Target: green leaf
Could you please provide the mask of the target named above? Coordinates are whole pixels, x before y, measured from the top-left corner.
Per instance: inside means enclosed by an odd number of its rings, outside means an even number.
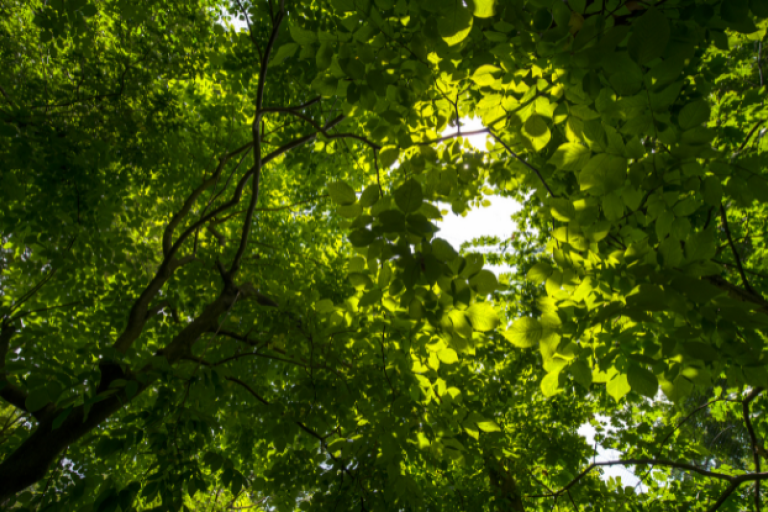
[[[717,251],[717,246],[714,234],[709,230],[705,231],[701,231],[691,234],[686,241],[686,256],[689,261],[704,260],[708,260],[714,257]]]
[[[702,99],[700,100],[696,100],[685,105],[680,112],[678,119],[678,123],[683,130],[687,130],[701,125],[709,120],[710,114],[710,110],[709,103]]]
[[[659,239],[663,239],[670,233],[672,225],[675,219],[674,214],[668,210],[664,210],[659,216],[656,221],[655,226],[655,230],[656,234]]]
[[[337,213],[344,218],[355,218],[362,214],[362,206],[359,204],[354,204],[348,205],[341,206],[337,209]]]
[[[382,226],[385,232],[401,232],[405,230],[405,215],[401,212],[394,209],[384,211],[379,214],[378,219]]]
[[[57,430],[63,423],[72,411],[72,407],[67,407],[64,411],[57,415],[52,424],[52,430]]]
[[[387,169],[391,167],[397,160],[399,156],[399,149],[395,146],[384,146],[380,151],[378,156],[380,164],[382,168]]]
[[[271,66],[278,66],[282,64],[285,60],[291,57],[295,54],[299,47],[298,43],[288,43],[281,46],[272,61]]]
[[[360,197],[359,202],[360,205],[365,208],[372,206],[378,201],[379,197],[379,188],[375,185],[369,185],[363,192]]]
[[[668,268],[674,268],[679,266],[683,262],[684,256],[682,247],[679,240],[674,237],[669,237],[662,242],[659,247],[659,252],[662,256],[664,266]]]
[[[631,389],[642,395],[654,399],[657,393],[659,385],[658,380],[654,374],[648,370],[636,364],[631,364],[627,376],[628,383]]]
[[[613,397],[616,402],[619,402],[631,389],[628,380],[627,375],[621,374],[617,374],[612,380],[607,383],[607,391],[610,396]]]
[[[35,412],[45,407],[50,401],[47,391],[44,389],[35,389],[29,393],[25,400],[25,406],[29,412]]]
[[[730,0],[721,4],[720,10],[720,14],[723,20],[727,22],[730,28],[743,33],[750,33],[756,31],[757,28],[749,16],[749,0]]]
[[[450,243],[443,239],[439,238],[433,239],[431,244],[433,253],[435,257],[444,262],[448,263],[452,261],[457,257],[458,257],[458,253],[454,250]]]
[[[214,473],[220,469],[224,463],[224,459],[221,455],[211,451],[205,453],[203,457],[203,461],[210,469]]]
[[[396,204],[403,212],[408,213],[414,212],[419,209],[423,201],[423,194],[421,185],[415,179],[409,179],[404,184],[394,191],[394,196]]]
[[[476,422],[477,427],[482,431],[487,433],[492,432],[499,432],[502,430],[496,422],[492,420],[487,419],[485,420]]]
[[[358,307],[361,308],[369,306],[378,303],[382,298],[383,294],[380,289],[374,289],[365,293],[358,304]]]
[[[768,372],[764,366],[760,365],[761,366],[744,366],[742,369],[746,382],[752,386],[759,387],[763,387],[768,386]]]
[[[531,143],[535,151],[540,151],[548,144],[551,138],[551,133],[547,124],[543,117],[538,115],[532,115],[524,124],[522,132]]]
[[[592,383],[592,371],[587,363],[578,359],[568,367],[569,371],[573,376],[575,381],[588,390]]]
[[[582,191],[586,191],[593,195],[604,195],[623,186],[626,180],[627,172],[627,160],[624,158],[604,153],[596,155],[590,159],[579,175],[579,180]]]
[[[613,192],[602,197],[602,206],[605,217],[610,221],[615,221],[621,218],[624,213],[624,202],[616,192]]]
[[[591,152],[587,147],[579,143],[566,143],[559,146],[548,162],[561,170],[566,170],[577,171],[582,169],[589,161]]]
[[[754,15],[760,18],[768,18],[768,0],[750,0],[749,5],[750,9]]]
[[[494,73],[498,73],[501,69],[495,66],[486,64],[481,66],[476,69],[471,78],[477,85],[482,86],[489,86],[495,83],[497,79],[494,75]]]
[[[471,340],[472,334],[472,327],[463,311],[461,311],[454,309],[448,315],[452,324],[454,331],[463,337]]]
[[[440,361],[445,364],[453,364],[458,363],[459,359],[456,351],[450,348],[445,348],[436,353]]]
[[[473,13],[475,17],[482,18],[489,18],[495,16],[495,6],[496,0],[469,0],[467,5],[473,6]]]
[[[527,279],[531,281],[535,284],[539,284],[544,282],[552,273],[552,267],[548,263],[544,262],[539,262],[532,266],[529,270],[527,274]]]
[[[570,200],[563,198],[554,198],[549,201],[550,207],[550,211],[555,219],[564,222],[569,222],[576,219],[576,211],[574,205]]]
[[[332,4],[334,8],[342,12],[354,11],[356,7],[355,4],[355,0],[331,0],[331,4]]]
[[[334,54],[334,49],[332,45],[328,43],[322,43],[315,56],[317,69],[321,71],[325,70],[331,66],[332,59]]]
[[[663,310],[666,305],[666,297],[663,288],[657,285],[645,284],[641,284],[631,291],[626,300],[627,307],[653,311]]]
[[[87,4],[80,9],[81,14],[85,17],[91,17],[99,13],[97,7],[91,4]]]
[[[499,324],[498,316],[492,304],[488,302],[484,302],[480,303],[476,303],[469,307],[466,313],[473,327],[476,331],[485,332],[495,329]]]
[[[351,205],[358,199],[353,188],[343,181],[339,181],[328,184],[328,192],[334,202],[340,205]]]
[[[667,17],[654,7],[650,7],[643,15],[632,24],[632,34],[628,43],[628,48],[631,56],[640,64],[645,64],[661,56],[666,48],[670,38],[670,26]]]
[[[424,308],[422,302],[418,298],[414,298],[409,305],[409,317],[417,321],[420,320],[424,317]]]
[[[479,295],[484,296],[494,292],[498,286],[498,282],[494,273],[489,270],[485,269],[477,273],[469,280],[469,284]]]
[[[758,200],[764,203],[768,201],[768,182],[764,176],[755,175],[749,178],[748,183],[750,190]]]
[[[682,375],[678,375],[673,382],[662,380],[661,383],[662,390],[669,400],[676,403],[691,394],[693,390],[693,383]]]
[[[357,229],[349,234],[348,238],[351,244],[356,247],[362,247],[370,245],[374,241],[376,237],[374,233],[367,229]]]
[[[450,7],[442,9],[442,15],[438,21],[437,27],[439,35],[449,46],[453,46],[463,41],[468,35],[472,28],[473,22],[473,12],[462,2],[450,2]]]
[[[289,31],[292,38],[295,42],[303,46],[312,44],[317,42],[317,35],[312,31],[306,30],[294,25],[289,25]]]
[[[545,397],[551,397],[556,395],[564,391],[560,387],[559,381],[560,375],[560,371],[556,371],[545,374],[546,375],[542,380],[540,384],[540,388],[542,392]]]
[[[684,217],[692,215],[699,208],[700,204],[695,198],[689,197],[680,201],[674,205],[673,209],[673,213],[678,217]]]
[[[328,299],[322,299],[316,303],[315,308],[318,313],[331,313],[334,309],[334,304],[332,300]]]
[[[325,76],[321,74],[317,76],[315,80],[312,81],[311,88],[323,96],[327,97],[335,95],[338,89],[339,80],[332,76]]]
[[[538,320],[528,317],[523,317],[514,321],[510,329],[504,332],[503,335],[506,339],[519,348],[530,348],[535,346],[542,338],[544,330],[542,325]]]

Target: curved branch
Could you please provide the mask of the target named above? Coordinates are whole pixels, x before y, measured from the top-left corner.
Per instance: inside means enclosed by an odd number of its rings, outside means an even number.
[[[761,469],[760,464],[760,455],[758,451],[758,443],[751,420],[749,407],[751,402],[762,392],[762,388],[757,387],[752,390],[742,402],[742,410],[743,416],[750,438],[750,442],[753,454],[753,459],[756,473],[760,473]],[[760,512],[761,508],[760,503],[760,482],[758,479],[755,483],[755,508],[756,512]]]
[[[255,37],[250,21],[250,19],[245,9],[244,9],[240,0],[236,0],[236,2],[245,19],[248,28],[249,36],[253,43],[259,55],[259,59],[263,59],[263,56],[260,45]]]
[[[219,163],[214,173],[189,195],[182,207],[172,218],[165,230],[163,236],[163,243],[162,241],[164,255],[168,257],[173,245],[173,235],[176,228],[188,213],[196,201],[203,192],[215,184],[229,159],[249,149],[253,146],[253,142],[249,142],[243,146],[223,156],[219,159]]]
[[[487,134],[491,134],[491,130],[488,128],[484,128],[482,129],[473,131],[465,132],[457,131],[459,132],[440,137],[436,139],[432,139],[425,141],[414,143],[417,145],[426,145],[438,143],[458,137],[467,137],[475,135]]]
[[[27,393],[16,387],[8,381],[5,371],[5,360],[10,345],[10,341],[16,332],[16,329],[10,321],[7,320],[2,323],[0,330],[0,397],[18,409],[25,412],[29,413],[26,407],[26,403]]]
[[[318,123],[308,116],[296,110],[296,108],[276,108],[272,107],[259,110],[258,114],[274,112],[285,113],[295,116],[303,120],[309,124],[324,136],[329,139],[340,138],[350,138],[358,140],[366,144],[370,147],[376,150],[381,149],[381,146],[360,135],[349,133],[340,133],[334,134],[328,133],[328,127],[323,128]]]
[[[524,497],[531,498],[535,498],[558,497],[564,494],[594,469],[601,466],[630,465],[646,465],[650,464],[671,467],[697,473],[707,477],[733,482],[737,478],[756,475],[743,475],[740,477],[735,477],[728,475],[709,471],[687,463],[676,462],[662,459],[628,459],[624,460],[594,462],[592,463],[564,487],[557,491],[549,494],[529,495]],[[768,478],[768,473],[766,473],[764,478]]]
[[[489,128],[488,133],[498,142],[516,159],[535,173],[551,196],[557,198],[559,196],[553,192],[543,177],[540,171],[536,168],[523,159],[515,152],[498,136]]]
[[[213,218],[236,205],[241,199],[245,185],[256,169],[252,167],[239,181],[232,198],[228,201],[204,215],[185,230],[178,238],[170,248],[167,255],[159,267],[155,276],[136,301],[131,310],[127,327],[112,346],[121,353],[125,353],[142,332],[149,303],[155,295],[178,267],[192,260],[191,255],[177,260],[173,258],[186,240],[195,232]],[[283,154],[312,140],[317,136],[316,132],[294,140],[270,153],[262,159],[262,165],[267,163]],[[327,127],[332,126],[343,120],[345,116],[340,116],[328,123]],[[237,151],[247,149],[245,146]],[[253,144],[249,143],[248,148]]]
[[[751,138],[754,133],[765,121],[766,120],[760,120],[748,133],[744,141],[736,152],[734,156],[739,154],[744,148]]]
[[[261,110],[263,103],[269,57],[279,32],[280,27],[285,16],[284,10],[281,8],[273,22],[273,28],[262,58],[259,73],[256,100],[256,115],[252,126],[254,159],[255,161],[251,197],[242,230],[240,243],[230,266],[229,273],[230,280],[236,275],[240,268],[242,257],[246,249],[255,207],[258,202],[261,172],[263,164],[261,152]]]
[[[322,97],[318,96],[302,104],[290,107],[265,107],[261,109],[261,112],[266,113],[272,112],[279,113],[290,113],[297,110],[302,110],[311,106],[316,103],[321,101]]]
[[[728,223],[725,209],[720,202],[720,213],[721,221],[727,236],[728,241],[734,256],[744,287],[751,293],[755,295],[759,295],[752,287],[749,282],[744,271],[739,254],[735,246]]]

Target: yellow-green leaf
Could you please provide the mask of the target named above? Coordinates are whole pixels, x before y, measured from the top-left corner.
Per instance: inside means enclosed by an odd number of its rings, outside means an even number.
[[[452,2],[452,6],[444,10],[442,15],[438,22],[438,31],[443,40],[450,46],[456,45],[464,40],[468,35],[472,28],[473,22],[473,12],[461,2]]]
[[[524,124],[522,132],[530,142],[532,145],[534,150],[539,151],[547,145],[551,138],[551,133],[547,124],[543,117],[536,115],[532,115]]]
[[[543,336],[543,326],[538,320],[528,317],[522,317],[515,321],[509,330],[505,331],[503,334],[506,339],[519,348],[529,348],[535,346]]]
[[[466,314],[472,324],[473,328],[477,331],[484,332],[492,330],[498,326],[499,322],[498,316],[492,304],[488,302],[484,302],[480,303],[476,303],[469,307]]]
[[[459,361],[456,351],[450,348],[445,348],[436,353],[440,361],[445,364],[453,364]]]
[[[582,144],[573,142],[563,144],[557,149],[548,162],[561,170],[579,170],[585,166],[588,162],[590,157],[590,150]]]

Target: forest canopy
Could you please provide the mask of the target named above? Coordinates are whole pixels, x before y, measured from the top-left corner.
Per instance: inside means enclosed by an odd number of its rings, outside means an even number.
[[[0,0],[0,447],[0,509],[20,511],[494,511],[759,511],[765,508],[768,364],[768,263],[765,240],[768,196],[768,136],[763,42],[768,38],[768,0]],[[483,237],[454,248],[440,231],[442,217],[485,207],[497,197],[521,204],[510,238]],[[586,425],[596,430],[596,442],[619,455],[605,461],[578,431]],[[626,467],[638,477],[637,486],[602,474],[608,466]],[[485,152],[468,144],[468,134],[488,135]],[[467,117],[482,120],[481,130],[461,128]],[[487,267],[501,264],[510,270],[498,274]]]

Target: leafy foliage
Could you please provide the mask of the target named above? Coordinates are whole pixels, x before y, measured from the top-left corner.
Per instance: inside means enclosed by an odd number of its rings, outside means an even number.
[[[760,510],[767,424],[759,414],[768,380],[765,332],[768,325],[765,206],[768,199],[763,68],[768,9],[761,0],[567,0],[437,0],[224,1],[0,0],[1,107],[0,327],[0,504],[12,510],[212,510],[248,507],[267,510],[597,510]],[[517,232],[508,240],[478,239],[470,246],[454,248],[440,236],[441,204],[460,215],[482,204],[490,193],[520,201]],[[480,118],[490,139],[485,153],[472,150],[459,123],[467,116]],[[592,423],[603,446],[620,450],[621,460],[597,462],[578,428]],[[599,477],[600,466],[633,466],[643,490]],[[485,264],[508,263],[514,271],[497,277]],[[229,16],[240,17],[248,29],[229,26]]]

